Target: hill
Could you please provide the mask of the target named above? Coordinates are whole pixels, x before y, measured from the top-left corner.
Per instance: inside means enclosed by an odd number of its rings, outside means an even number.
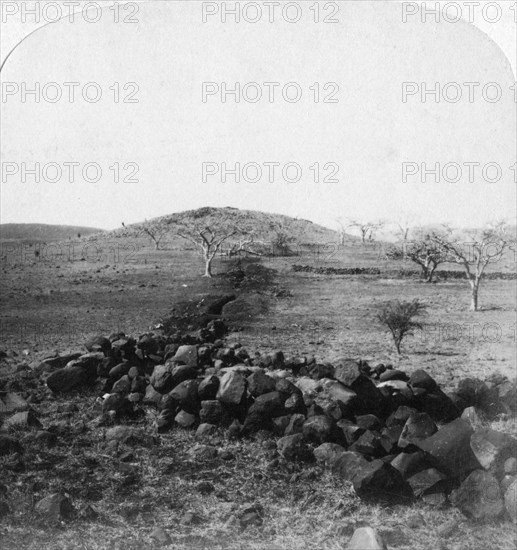
[[[289,237],[298,242],[309,243],[335,242],[337,238],[337,232],[333,230],[304,219],[293,218],[285,215],[249,210],[242,210],[231,207],[218,208],[214,207],[203,207],[198,209],[190,210],[159,217],[143,222],[134,224],[109,232],[106,236],[118,236],[140,231],[145,227],[152,230],[162,230],[173,234],[175,225],[189,228],[209,226],[224,227],[235,227],[241,232],[254,235],[257,239],[266,240],[272,240],[278,231],[284,231]],[[355,240],[354,236],[349,239]]]
[[[91,235],[105,231],[101,229],[89,227],[61,225],[39,224],[8,223],[6,224],[0,224],[0,240],[5,241],[21,241],[44,242],[68,240],[70,237],[75,239],[80,235],[82,237]]]

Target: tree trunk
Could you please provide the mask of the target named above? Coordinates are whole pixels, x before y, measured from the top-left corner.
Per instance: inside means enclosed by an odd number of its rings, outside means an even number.
[[[213,259],[206,259],[205,262],[205,270],[204,277],[212,278],[211,264],[212,260]]]
[[[478,297],[479,281],[475,281],[471,282],[471,303],[470,310],[473,311],[478,311]]]
[[[433,276],[437,266],[435,265],[431,265],[428,269],[427,277],[426,281],[427,283],[431,283],[433,279]]]

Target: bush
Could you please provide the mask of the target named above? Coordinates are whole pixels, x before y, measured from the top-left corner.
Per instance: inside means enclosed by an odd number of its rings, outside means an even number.
[[[414,329],[422,329],[422,324],[412,319],[425,312],[427,306],[416,299],[410,302],[408,301],[395,301],[389,302],[383,306],[377,317],[380,322],[387,326],[393,338],[398,354],[401,354],[400,346],[402,341],[407,334],[413,334]]]

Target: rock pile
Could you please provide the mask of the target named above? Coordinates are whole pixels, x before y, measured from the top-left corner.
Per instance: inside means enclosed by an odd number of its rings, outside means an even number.
[[[278,458],[288,461],[319,462],[338,476],[351,482],[356,493],[362,499],[381,502],[409,502],[414,499],[422,499],[432,505],[454,504],[466,515],[479,521],[506,517],[517,523],[517,439],[487,427],[487,421],[503,414],[513,414],[517,409],[517,386],[501,376],[486,382],[472,378],[463,379],[453,393],[445,394],[428,372],[417,370],[409,374],[382,364],[371,367],[366,361],[342,358],[329,363],[306,357],[287,357],[280,351],[266,355],[251,355],[239,344],[227,344],[223,337],[225,325],[216,318],[195,333],[167,335],[148,333],[135,339],[120,333],[94,338],[85,343],[87,353],[49,359],[34,367],[54,393],[66,393],[95,385],[102,396],[102,415],[97,421],[112,424],[141,405],[153,407],[159,411],[155,427],[160,433],[176,425],[196,430],[200,437],[226,426],[234,437],[245,437],[264,431],[276,434]],[[24,408],[19,399],[0,395],[5,426]],[[22,451],[16,438],[0,434],[0,455]],[[114,426],[108,436],[114,438],[137,437],[122,426]]]

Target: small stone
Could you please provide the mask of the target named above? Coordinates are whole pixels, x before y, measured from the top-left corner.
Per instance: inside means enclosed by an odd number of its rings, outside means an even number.
[[[210,494],[210,493],[214,492],[215,488],[214,488],[213,484],[207,481],[200,481],[196,486],[196,490],[200,493],[204,495]]]
[[[517,458],[513,457],[507,459],[504,463],[504,473],[510,475],[516,475],[517,473]]]
[[[208,437],[212,435],[216,432],[217,428],[215,425],[207,423],[203,423],[198,426],[198,427],[196,431],[196,438],[203,438]]]
[[[190,455],[196,460],[203,461],[207,460],[211,460],[217,457],[218,451],[214,446],[198,444],[190,449]]]
[[[177,413],[174,419],[179,426],[183,428],[189,428],[194,426],[197,421],[197,417],[193,414],[182,410]]]
[[[75,511],[69,499],[57,493],[54,493],[40,500],[35,506],[35,512],[46,519],[46,521],[53,524],[63,520],[70,520],[74,515]]]
[[[203,518],[198,514],[194,512],[186,512],[182,517],[180,521],[181,524],[186,526],[193,525],[198,525],[202,523],[203,522]]]
[[[6,435],[0,434],[0,456],[8,455],[12,453],[23,453],[23,448],[19,442],[16,438]]]
[[[6,516],[10,513],[10,509],[8,503],[3,500],[0,500],[0,519],[1,519]]]
[[[356,529],[346,548],[348,550],[388,550],[388,548],[381,536],[376,530],[370,527],[362,527],[357,529]]]
[[[457,533],[459,525],[457,520],[451,519],[442,524],[438,526],[437,531],[437,535],[442,538],[450,538],[453,534]]]
[[[407,526],[412,529],[418,529],[426,525],[424,518],[420,513],[417,513],[410,516],[407,521]]]

